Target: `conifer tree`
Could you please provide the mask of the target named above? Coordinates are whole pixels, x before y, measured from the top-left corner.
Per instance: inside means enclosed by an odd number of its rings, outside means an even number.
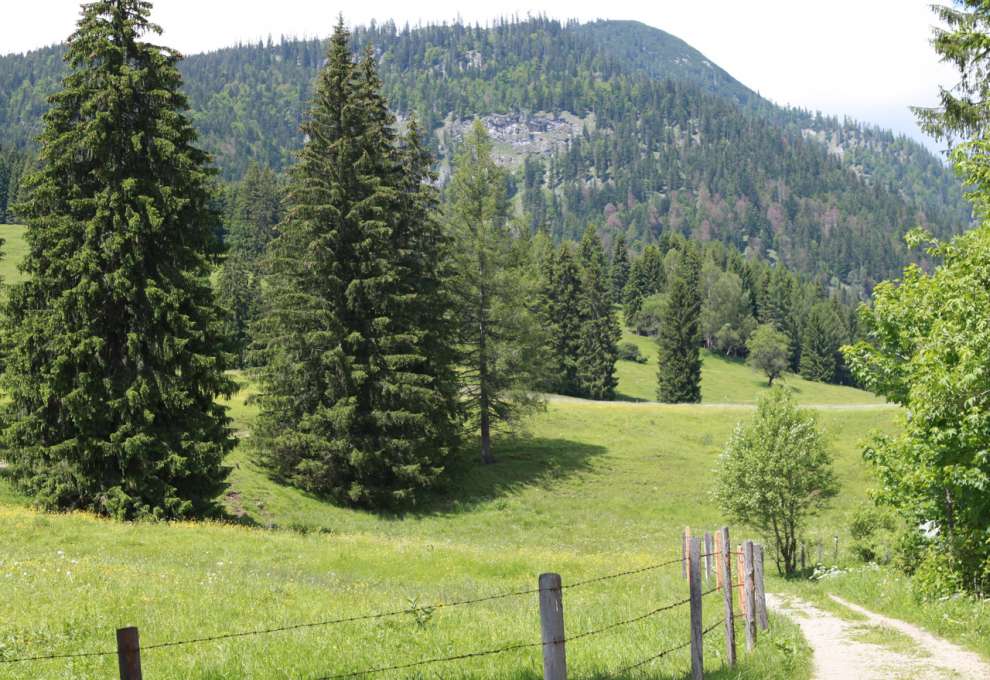
[[[838,376],[838,372],[841,361],[840,348],[846,340],[842,322],[829,302],[822,301],[813,305],[807,317],[802,335],[802,345],[800,365],[800,374],[807,379],[822,382],[835,382]]]
[[[685,244],[677,255],[676,264],[670,273],[667,283],[667,297],[658,340],[658,401],[670,403],[700,403],[701,364],[700,351],[701,335],[700,314],[701,310],[700,277],[700,259],[693,244]]]
[[[625,238],[619,234],[614,243],[610,271],[612,298],[615,303],[622,303],[624,291],[629,278],[630,266]]]
[[[395,137],[394,120],[380,94],[381,84],[370,52],[357,64],[351,58],[348,33],[340,20],[329,45],[326,65],[318,76],[310,116],[303,128],[308,140],[290,177],[288,214],[269,249],[271,273],[264,291],[264,315],[256,327],[262,370],[261,410],[254,440],[258,458],[277,475],[305,489],[349,504],[378,507],[413,502],[419,491],[436,483],[457,440],[458,408],[449,317],[450,301],[446,291],[447,241],[432,214],[437,198],[429,183],[429,163],[415,127],[404,141]]]
[[[615,367],[618,357],[618,342],[621,338],[621,331],[613,310],[610,281],[608,276],[605,254],[594,227],[589,226],[585,232],[580,245],[581,261],[580,322],[580,339],[576,364],[581,395],[598,400],[610,400],[614,398],[617,381]]]
[[[530,311],[539,292],[528,274],[526,246],[513,240],[509,226],[505,171],[497,166],[492,157],[491,141],[483,125],[477,120],[465,137],[462,151],[457,156],[449,189],[448,223],[455,242],[457,272],[452,287],[457,296],[456,314],[460,321],[465,368],[462,375],[472,425],[480,432],[481,461],[486,464],[495,463],[491,442],[492,429],[500,423],[510,422],[535,403],[530,392],[541,379],[541,356],[544,340],[538,317]]]
[[[210,172],[206,155],[195,147],[196,135],[186,115],[176,52],[144,41],[142,36],[162,30],[150,22],[151,3],[138,0],[101,0],[84,5],[77,31],[69,38],[66,57],[70,69],[45,118],[40,169],[28,181],[28,198],[18,211],[27,220],[29,252],[22,265],[27,279],[10,289],[0,334],[6,361],[2,381],[5,396],[2,441],[15,480],[46,507],[84,508],[118,517],[182,517],[214,511],[228,472],[222,461],[233,444],[225,409],[215,401],[235,388],[225,373],[231,357],[221,352],[220,317],[209,286],[210,258],[218,252],[217,216],[210,208]]]
[[[547,375],[549,390],[558,394],[578,396],[582,393],[578,374],[578,360],[581,342],[582,315],[581,294],[581,274],[570,243],[565,242],[560,246],[546,271],[547,277],[543,308],[544,327],[546,332],[549,362]]]
[[[227,312],[225,328],[239,367],[245,366],[249,341],[249,327],[259,317],[261,309],[261,279],[264,273],[263,254],[276,233],[276,226],[282,217],[282,200],[277,178],[271,170],[251,163],[244,177],[230,193],[226,229],[227,257],[217,279],[217,299]]]

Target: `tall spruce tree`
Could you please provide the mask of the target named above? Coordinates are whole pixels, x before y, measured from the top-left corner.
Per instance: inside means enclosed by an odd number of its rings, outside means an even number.
[[[305,489],[349,504],[378,507],[413,502],[419,491],[436,483],[456,442],[459,427],[452,333],[448,325],[450,304],[445,286],[448,242],[433,215],[437,195],[429,183],[429,161],[415,128],[402,140],[395,138],[394,120],[380,94],[381,85],[370,53],[358,64],[351,57],[348,33],[340,20],[328,47],[327,62],[318,77],[310,117],[303,127],[307,140],[290,178],[287,217],[270,249],[271,274],[264,290],[264,315],[257,325],[261,378],[261,410],[254,440],[258,459],[276,474]]]
[[[836,382],[842,360],[839,347],[847,340],[843,322],[830,302],[823,301],[812,305],[805,323],[802,335],[802,345],[800,365],[800,374],[807,379],[822,382]]]
[[[528,274],[526,245],[513,238],[508,220],[507,179],[505,172],[493,161],[491,141],[483,125],[477,119],[464,139],[462,151],[457,156],[449,189],[447,219],[456,244],[457,275],[452,287],[457,295],[457,315],[461,323],[461,345],[464,349],[464,369],[461,373],[472,424],[480,433],[481,461],[486,464],[495,463],[491,443],[492,429],[500,423],[510,422],[536,402],[530,392],[542,378],[542,351],[544,339],[538,316],[531,311],[538,295],[538,287]]]
[[[700,355],[701,331],[700,317],[702,301],[700,289],[700,258],[694,245],[685,243],[679,252],[675,251],[677,258],[667,281],[667,297],[658,338],[658,401],[670,403],[696,403],[701,401],[701,359]]]
[[[552,265],[545,268],[545,290],[543,305],[544,326],[546,333],[549,362],[548,367],[548,387],[551,392],[578,397],[581,393],[578,364],[581,342],[582,320],[583,311],[581,302],[582,290],[581,273],[570,243],[562,243],[552,259]]]
[[[621,330],[613,310],[611,283],[608,276],[606,257],[600,240],[594,227],[589,226],[584,234],[580,245],[581,263],[580,322],[580,339],[576,364],[581,395],[601,401],[614,399],[617,382],[615,367],[618,358],[618,342],[621,338]]]
[[[40,170],[30,178],[28,200],[17,209],[27,221],[28,253],[22,265],[26,280],[12,287],[4,307],[1,339],[6,360],[2,381],[5,396],[2,441],[15,480],[46,507],[89,509],[118,517],[181,517],[212,512],[225,485],[224,457],[233,445],[228,419],[215,398],[232,393],[234,385],[224,374],[231,357],[221,352],[220,317],[209,286],[210,256],[218,253],[217,216],[210,208],[211,173],[186,114],[176,52],[141,40],[145,34],[162,32],[150,20],[151,3],[138,0],[102,0],[84,5],[77,31],[69,38],[66,55],[70,70],[45,117]]]
[[[623,294],[629,278],[630,270],[630,265],[625,238],[620,234],[614,241],[611,263],[609,271],[613,303],[620,304],[623,302]]]

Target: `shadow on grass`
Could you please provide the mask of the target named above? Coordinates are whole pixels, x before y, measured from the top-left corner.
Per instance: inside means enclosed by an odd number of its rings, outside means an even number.
[[[548,487],[569,476],[590,469],[591,459],[607,452],[605,447],[563,439],[519,436],[501,440],[495,447],[496,463],[487,466],[480,462],[477,447],[467,446],[449,463],[447,481],[442,488],[425,497],[418,506],[394,514],[398,517],[405,516],[448,514],[470,511],[477,505],[516,493],[525,487],[534,486]]]

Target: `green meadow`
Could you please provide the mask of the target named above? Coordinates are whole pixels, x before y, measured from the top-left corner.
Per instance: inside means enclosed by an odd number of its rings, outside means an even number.
[[[650,363],[619,362],[621,401],[609,403],[553,398],[515,432],[497,436],[495,466],[478,465],[473,441],[451,462],[448,486],[405,514],[370,513],[341,508],[271,480],[250,461],[250,431],[256,410],[250,378],[238,374],[243,389],[228,403],[241,444],[231,455],[226,521],[191,523],[114,523],[81,513],[58,515],[38,512],[0,477],[0,661],[26,656],[113,650],[115,627],[137,625],[145,645],[402,609],[417,611],[390,617],[147,650],[141,659],[148,679],[315,678],[539,641],[537,598],[529,594],[453,608],[430,608],[431,604],[536,587],[538,573],[556,570],[566,583],[679,558],[678,536],[686,524],[698,532],[725,523],[710,496],[717,455],[736,423],[748,417],[766,379],[743,364],[705,355],[702,405],[672,406],[652,403],[656,366],[652,340],[635,337]],[[895,431],[899,411],[860,391],[812,383],[788,375],[783,381],[802,403],[814,405],[831,443],[842,488],[841,495],[808,532],[808,540],[845,539],[851,513],[865,498],[870,479],[861,459],[861,442],[872,430]],[[686,648],[627,673],[619,670],[688,640],[688,611],[684,606],[572,642],[567,650],[571,678],[688,678],[689,660]],[[566,629],[569,637],[638,616],[688,595],[678,564],[565,590]],[[810,654],[795,625],[773,616],[770,631],[732,673],[722,667],[723,636],[717,627],[706,640],[706,665],[712,678],[810,678]],[[368,676],[391,678],[537,679],[542,677],[539,646]],[[0,665],[0,676],[13,679],[114,677],[117,661],[113,655]],[[0,274],[9,282],[15,253],[24,253],[17,227],[0,227],[6,246]],[[705,624],[722,617],[718,593],[705,597]],[[753,538],[744,527],[732,527],[734,539]]]

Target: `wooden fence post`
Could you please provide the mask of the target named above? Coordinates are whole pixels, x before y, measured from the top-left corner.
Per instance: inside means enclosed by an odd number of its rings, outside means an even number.
[[[546,573],[539,576],[539,595],[543,656],[544,680],[567,680],[566,664],[564,622],[561,581],[560,574]]]
[[[117,629],[116,634],[120,680],[142,680],[142,672],[141,668],[139,634],[137,626]]]
[[[746,616],[746,603],[744,595],[744,579],[745,571],[744,567],[743,546],[741,544],[737,546],[736,555],[736,561],[737,581],[733,584],[734,588],[738,593],[739,608],[744,620]]]
[[[804,542],[801,542],[800,557],[801,568],[802,572],[806,570],[806,555],[805,546]]]
[[[755,544],[753,548],[754,552],[754,570],[755,592],[755,599],[757,619],[760,629],[765,631],[769,628],[766,602],[764,580],[764,552],[762,544]]]
[[[834,536],[834,561],[837,565],[838,562],[839,546],[839,537],[836,533]]]
[[[713,540],[711,532],[705,532],[704,537],[705,566],[706,570],[706,576],[705,574],[706,581],[710,582],[712,578],[713,548]]]
[[[700,542],[698,536],[690,539],[688,567],[689,573],[690,619],[690,636],[692,680],[703,680],[703,634],[702,611],[702,590],[701,583]]]
[[[743,591],[745,604],[745,623],[747,651],[751,651],[755,648],[756,638],[755,595],[754,573],[753,541],[747,540],[743,545]]]
[[[715,572],[716,588],[722,590],[724,581],[723,578],[723,567],[722,562],[724,558],[722,547],[722,536],[721,529],[715,533],[714,538],[715,568]]]
[[[723,585],[723,596],[725,612],[726,662],[731,669],[736,663],[736,653],[733,602],[732,574],[730,557],[731,547],[728,527],[722,527],[718,533],[719,553],[721,566],[719,577]]]

